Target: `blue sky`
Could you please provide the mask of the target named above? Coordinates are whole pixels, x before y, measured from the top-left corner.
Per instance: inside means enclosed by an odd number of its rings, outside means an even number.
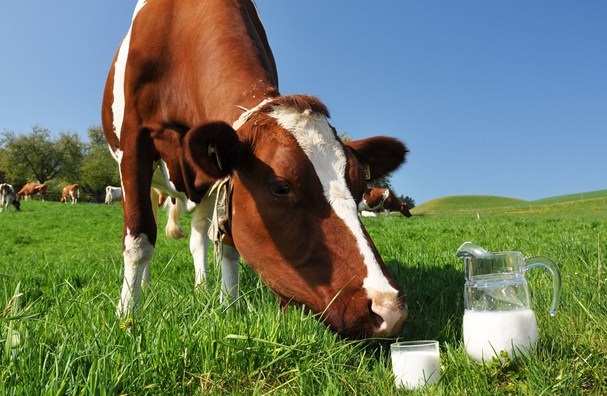
[[[397,193],[413,197],[417,204],[448,195],[497,195],[529,200],[607,188],[607,1],[407,1],[310,0],[306,1],[256,0],[277,62],[282,94],[306,93],[320,97],[331,110],[333,126],[356,139],[380,134],[398,137],[407,143],[411,151],[408,161],[391,179]],[[128,29],[136,0],[32,1],[3,1],[0,7],[0,129],[29,134],[34,124],[55,132],[76,132],[86,138],[86,128],[100,124],[100,102],[109,64],[121,38]]]

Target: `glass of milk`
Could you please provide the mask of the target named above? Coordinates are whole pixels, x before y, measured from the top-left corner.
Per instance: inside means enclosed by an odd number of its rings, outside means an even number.
[[[393,343],[390,347],[391,353],[392,368],[395,378],[395,384],[397,388],[413,389],[435,383],[440,379],[440,362],[439,341],[426,340],[424,341],[410,341]]]

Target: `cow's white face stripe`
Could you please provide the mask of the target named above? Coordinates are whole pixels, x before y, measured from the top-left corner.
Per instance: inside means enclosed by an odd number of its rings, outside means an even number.
[[[132,25],[128,31],[120,46],[114,67],[113,103],[111,107],[113,116],[113,126],[116,136],[120,139],[122,124],[124,119],[125,103],[124,85],[125,79],[125,74],[131,35]],[[147,0],[139,0],[135,8],[132,21],[134,21],[138,13],[145,4]]]
[[[392,287],[382,272],[373,252],[366,239],[357,215],[357,205],[349,190],[345,179],[346,157],[342,147],[336,138],[324,115],[306,111],[301,113],[289,108],[276,106],[270,114],[275,118],[280,126],[292,133],[302,149],[311,162],[321,182],[325,197],[339,218],[343,220],[354,236],[367,269],[367,276],[363,282],[363,287],[368,291],[388,291],[397,294],[397,290]]]

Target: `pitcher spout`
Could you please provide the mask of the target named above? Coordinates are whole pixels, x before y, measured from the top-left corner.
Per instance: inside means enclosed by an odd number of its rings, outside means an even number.
[[[462,244],[458,249],[456,253],[457,257],[461,258],[472,257],[479,259],[487,259],[492,257],[492,254],[481,247],[472,242],[468,241]]]

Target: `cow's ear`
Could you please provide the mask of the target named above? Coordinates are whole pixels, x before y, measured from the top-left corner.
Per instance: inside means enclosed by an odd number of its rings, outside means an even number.
[[[406,156],[409,151],[405,144],[395,138],[378,136],[354,141],[350,141],[345,143],[362,164],[365,173],[365,177],[368,182],[376,180],[397,169],[406,161]]]
[[[234,168],[242,150],[242,145],[238,138],[234,129],[224,122],[215,122],[191,128],[186,134],[183,141],[185,158],[188,164],[195,173],[195,179],[194,184],[197,188],[214,183],[215,181],[231,174]]]

